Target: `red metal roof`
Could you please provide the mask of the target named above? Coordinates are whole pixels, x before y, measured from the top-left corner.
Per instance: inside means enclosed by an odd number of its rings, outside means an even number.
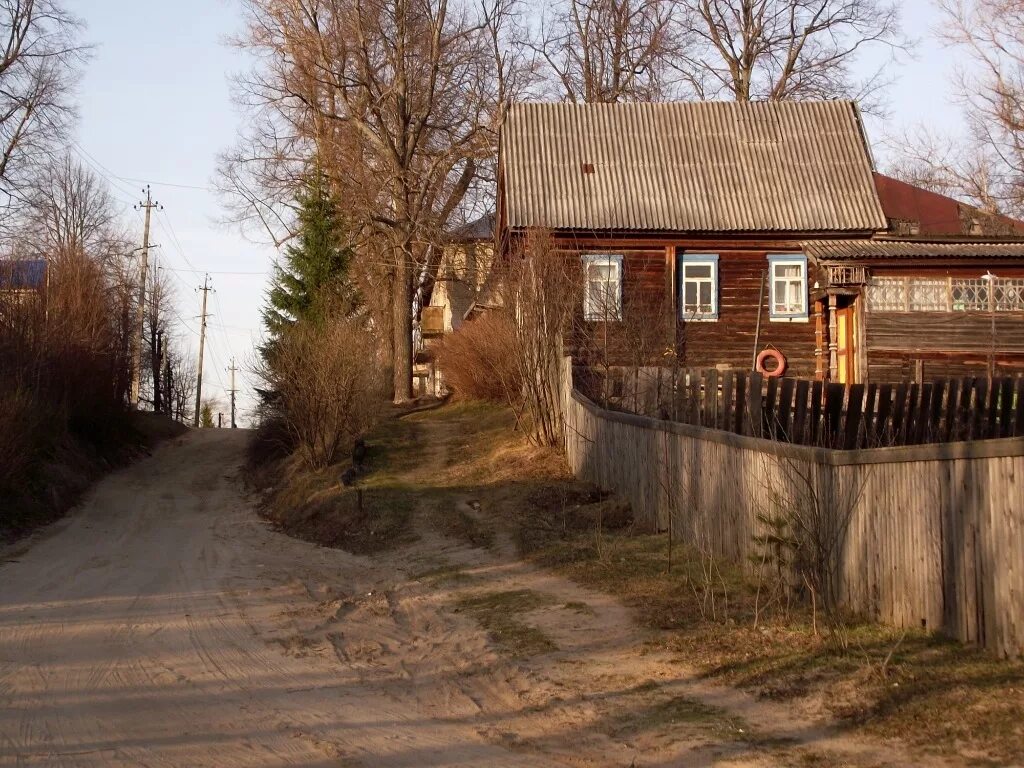
[[[876,189],[886,217],[891,220],[918,223],[918,230],[915,234],[922,236],[943,236],[1011,234],[1024,235],[1024,222],[1002,216],[984,213],[975,207],[946,196],[876,172],[874,176]],[[977,222],[983,231],[979,233],[972,230],[972,222]]]

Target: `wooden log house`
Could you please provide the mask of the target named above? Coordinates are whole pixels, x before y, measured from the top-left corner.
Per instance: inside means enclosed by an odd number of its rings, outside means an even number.
[[[749,370],[763,349],[784,355],[787,375],[847,383],[971,375],[1024,373],[1024,225],[877,174],[856,103],[834,101],[765,103],[568,104],[534,103],[513,105],[500,134],[496,239],[502,255],[510,259],[526,231],[546,230],[566,253],[580,260],[584,291],[578,326],[587,332],[568,341],[570,353],[584,365],[599,356],[610,365],[662,365],[673,356],[684,367]]]

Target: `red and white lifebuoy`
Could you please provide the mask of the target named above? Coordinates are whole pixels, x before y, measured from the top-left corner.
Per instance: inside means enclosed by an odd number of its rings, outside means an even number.
[[[787,359],[781,352],[775,349],[764,349],[758,356],[756,360],[755,370],[768,378],[775,378],[783,376],[787,367]],[[769,360],[773,360],[775,364],[770,370],[764,364]]]

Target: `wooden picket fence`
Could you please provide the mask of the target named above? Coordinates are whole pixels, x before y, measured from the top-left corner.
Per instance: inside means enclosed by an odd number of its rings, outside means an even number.
[[[944,379],[923,383],[841,385],[806,379],[766,378],[755,372],[723,372],[718,370],[647,368],[608,372],[576,368],[576,386],[592,400],[613,409],[664,420],[801,445],[851,450],[864,448],[902,446],[1024,436],[1024,377],[1002,377],[989,382],[986,378]]]
[[[574,473],[629,500],[640,526],[671,532],[674,537],[724,559],[751,567],[759,552],[757,542],[772,533],[765,520],[812,503],[832,517],[843,534],[837,545],[837,597],[846,610],[898,626],[925,628],[986,647],[1003,656],[1024,657],[1024,440],[1020,381],[1000,381],[990,390],[985,381],[942,382],[925,385],[831,388],[800,381],[765,383],[753,375],[686,371],[668,401],[649,398],[650,408],[676,408],[676,420],[624,412],[622,402],[630,393],[616,392],[620,409],[611,411],[572,382],[588,379],[586,370],[571,371],[568,358],[562,384],[563,424],[567,460]],[[866,440],[865,435],[887,435],[891,442],[861,450],[841,450]],[[794,445],[781,438],[812,440],[814,435],[837,441],[839,450],[820,444]],[[935,438],[960,441],[888,447],[893,444]]]

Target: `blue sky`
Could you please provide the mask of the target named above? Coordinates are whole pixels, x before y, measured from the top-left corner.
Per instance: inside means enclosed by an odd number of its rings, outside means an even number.
[[[107,178],[141,241],[142,218],[129,207],[140,199],[142,186],[148,181],[165,211],[155,213],[151,240],[161,246],[153,252],[157,263],[170,270],[177,290],[181,329],[192,349],[197,347],[199,296],[193,289],[200,284],[207,269],[217,293],[211,296],[203,391],[226,402],[225,388],[229,386],[227,367],[233,354],[244,368],[252,354],[253,340],[259,333],[259,309],[274,249],[247,241],[237,230],[217,223],[221,213],[219,197],[209,189],[219,153],[232,143],[240,119],[230,99],[229,76],[247,66],[244,55],[224,42],[238,28],[240,15],[235,3],[224,0],[178,0],[159,2],[132,0],[66,0],[67,7],[87,22],[86,39],[97,46],[80,88],[80,120],[75,151]],[[243,374],[241,406],[251,405],[251,380]]]
[[[156,214],[152,240],[160,245],[155,258],[174,275],[184,333],[195,348],[199,300],[194,290],[208,269],[217,292],[211,302],[204,391],[225,401],[228,363],[233,354],[243,366],[252,358],[253,340],[259,336],[259,312],[274,249],[247,241],[237,230],[220,224],[220,199],[209,189],[218,154],[232,143],[241,118],[230,99],[229,77],[248,66],[244,53],[227,45],[225,40],[239,29],[241,13],[234,0],[66,0],[67,7],[87,22],[87,39],[98,46],[82,80],[76,151],[108,179],[141,238],[141,217],[129,208],[140,198],[142,185],[148,181],[165,210]],[[897,133],[905,126],[921,122],[935,129],[955,129],[959,122],[950,84],[953,64],[948,50],[931,36],[938,17],[930,0],[902,2],[905,32],[920,41],[915,56],[892,65],[897,78],[889,93],[893,118],[887,124],[868,118],[867,130],[877,146],[888,130]],[[251,405],[251,380],[243,374],[241,405]],[[876,146],[876,156],[884,166],[885,151]]]

